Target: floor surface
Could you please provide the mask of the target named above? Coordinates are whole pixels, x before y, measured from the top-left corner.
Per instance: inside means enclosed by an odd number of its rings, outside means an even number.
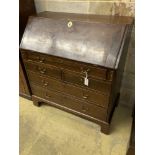
[[[131,111],[128,107],[118,106],[115,111],[114,116],[112,120],[111,129],[110,135],[106,135],[100,132],[100,126],[96,124],[91,122],[68,113],[52,107],[51,106],[43,105],[41,107],[37,107],[33,105],[32,101],[27,100],[21,97],[19,98],[20,105],[20,155],[126,155],[126,153],[128,146],[130,134],[132,119],[131,115]]]

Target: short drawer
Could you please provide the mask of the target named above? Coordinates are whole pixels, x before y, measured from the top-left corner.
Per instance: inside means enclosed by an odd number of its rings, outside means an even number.
[[[88,86],[84,84],[84,77],[82,75],[78,74],[74,74],[70,72],[65,72],[65,71],[62,73],[63,77],[62,77],[64,81],[77,85],[83,86],[84,87],[93,89],[101,92],[105,94],[110,94],[111,88],[111,83],[109,82],[104,81],[91,78],[88,77],[89,81]]]
[[[55,66],[59,68],[61,68],[76,72],[82,74],[84,74],[85,71],[87,71],[90,77],[93,77],[104,80],[111,80],[112,77],[109,77],[109,73],[106,68],[103,68],[96,66],[75,61],[66,59],[53,56],[42,54],[34,52],[22,51],[23,59],[24,59],[30,62],[36,62],[44,64],[49,64]],[[112,74],[111,72],[110,74]]]
[[[28,78],[30,82],[30,84],[33,83],[38,85],[44,88],[47,88],[53,90],[62,91],[63,89],[63,87],[62,82],[61,82],[57,80],[51,79],[53,78],[48,78],[45,76],[40,75],[35,73],[36,72],[28,71],[27,72]]]
[[[46,76],[52,77],[57,79],[61,79],[61,70],[55,67],[47,67],[46,65],[42,65],[34,63],[31,63],[25,62],[25,66],[27,70],[30,70],[38,73],[42,75],[48,75]]]

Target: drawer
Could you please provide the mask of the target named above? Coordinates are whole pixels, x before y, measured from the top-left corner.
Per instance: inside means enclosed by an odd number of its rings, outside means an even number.
[[[70,98],[67,96],[63,96],[63,102],[65,106],[69,108],[82,113],[98,119],[106,121],[106,113],[107,111],[103,108],[96,106],[95,105],[84,102],[78,100],[72,99],[74,98]]]
[[[69,60],[62,58],[51,56],[34,52],[29,52],[23,51],[22,54],[23,58],[28,61],[31,62],[37,62],[45,64],[49,64],[57,67],[80,73],[80,74],[84,74],[85,71],[87,71],[90,77],[93,77],[104,80],[112,80],[111,74],[113,73],[106,70],[108,69],[103,68],[88,64],[87,65],[81,62],[77,62],[70,60]]]
[[[45,89],[34,84],[31,84],[31,86],[32,94],[47,100],[57,103],[63,105],[63,101],[61,96],[57,93],[53,91],[48,91],[50,90]]]
[[[93,104],[104,107],[107,107],[109,102],[109,96],[107,95],[101,94],[94,91],[91,91],[87,89],[83,89],[79,87],[74,86],[66,83],[64,86],[64,92],[68,94],[72,95],[79,98],[79,99],[83,100],[87,102],[91,102]]]
[[[110,94],[111,88],[111,83],[109,82],[105,82],[101,80],[93,79],[88,77],[89,81],[89,83],[87,87],[84,83],[84,77],[80,74],[75,74],[68,72],[64,72],[62,73],[63,77],[62,77],[64,81],[68,82],[73,84],[82,86],[86,88],[90,88],[101,92],[105,94]]]
[[[57,80],[51,79],[53,78],[48,78],[44,76],[37,74],[36,73],[31,71],[27,71],[28,78],[30,82],[31,83],[29,84],[34,83],[41,86],[41,87],[53,90],[62,91],[63,89],[63,87],[62,82],[61,82]]]
[[[35,95],[45,99],[56,103],[66,107],[68,108],[84,114],[98,119],[106,121],[106,116],[107,112],[106,109],[100,107],[84,102],[77,100],[66,95],[63,95],[59,93],[52,91],[50,91],[46,89],[40,87],[32,84],[31,86],[32,88],[32,93]]]
[[[46,75],[57,79],[61,79],[61,70],[55,67],[47,67],[46,65],[42,65],[35,63],[30,63],[26,62],[24,63],[27,70],[30,70],[38,73],[42,75]]]
[[[30,52],[22,51],[22,55],[23,59],[29,62],[35,62],[45,64],[49,64],[57,67],[60,68],[63,66],[64,62],[62,58],[58,58],[51,56],[47,55],[34,52]],[[69,62],[68,64],[68,68],[70,66]]]

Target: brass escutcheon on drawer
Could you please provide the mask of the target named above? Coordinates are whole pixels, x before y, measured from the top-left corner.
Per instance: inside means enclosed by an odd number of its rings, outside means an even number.
[[[72,21],[69,21],[67,25],[69,29],[70,28],[74,25],[73,24]]]

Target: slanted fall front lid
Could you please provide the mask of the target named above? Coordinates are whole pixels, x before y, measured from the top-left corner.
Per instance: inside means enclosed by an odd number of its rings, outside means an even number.
[[[118,61],[118,57],[122,43],[122,41],[124,36],[126,24],[107,24],[103,22],[83,20],[78,19],[78,20],[70,18],[58,18],[36,17],[30,17],[25,31],[22,40],[20,47],[22,49],[38,52],[61,57],[74,60],[88,63],[102,66],[112,68],[117,68],[116,63]]]

